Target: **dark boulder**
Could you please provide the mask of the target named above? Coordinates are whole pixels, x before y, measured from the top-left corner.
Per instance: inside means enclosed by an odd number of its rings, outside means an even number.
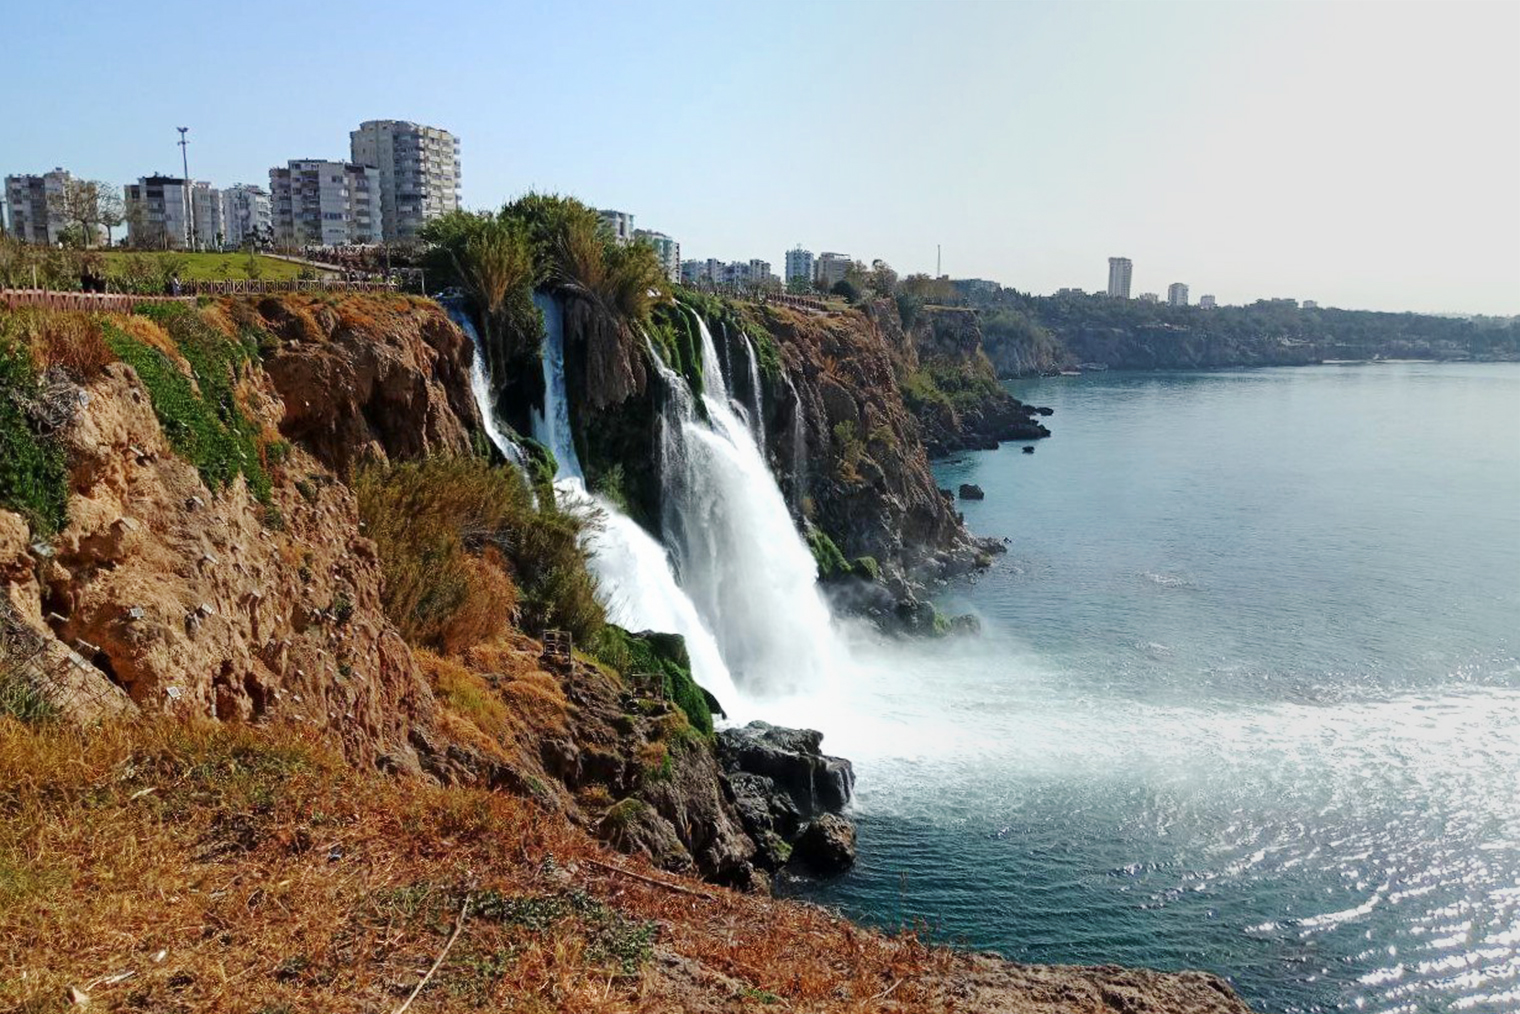
[[[962,483],[959,487],[959,495],[961,499],[970,500],[981,500],[985,498],[985,494],[983,490],[979,485],[968,483]]]
[[[787,729],[755,721],[742,728],[721,730],[717,736],[718,753],[726,772],[755,774],[771,780],[777,793],[784,795],[802,816],[812,816],[826,812],[837,812],[847,805],[853,792],[854,774],[850,762],[846,759],[822,755],[820,748],[822,734],[814,730]]]
[[[1035,451],[1035,445],[1025,445],[1022,449],[1022,453],[1027,454],[1033,454]]]
[[[801,865],[815,874],[828,875],[844,872],[852,866],[856,857],[856,831],[851,823],[834,814],[825,814],[811,821],[793,846],[792,861]]]

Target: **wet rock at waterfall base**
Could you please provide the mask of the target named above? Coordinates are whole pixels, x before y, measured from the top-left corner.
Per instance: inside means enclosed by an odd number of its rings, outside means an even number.
[[[828,839],[814,843],[817,859],[799,862],[801,869],[826,873],[838,872],[853,862],[854,826],[840,814],[853,794],[854,773],[849,760],[821,754],[821,732],[783,728],[756,721],[742,728],[721,730],[717,736],[717,749],[737,811],[748,835],[756,844],[755,864],[775,870],[798,858],[795,849],[814,824],[827,817],[824,829],[812,833]],[[837,845],[847,838],[850,846],[846,851]]]
[[[848,760],[821,754],[822,733],[815,730],[789,729],[754,720],[743,728],[722,730],[717,737],[718,752],[725,771],[761,775],[773,782],[776,791],[786,796],[801,815],[810,816],[825,812],[839,812],[849,802],[853,792],[854,776],[852,765]]]

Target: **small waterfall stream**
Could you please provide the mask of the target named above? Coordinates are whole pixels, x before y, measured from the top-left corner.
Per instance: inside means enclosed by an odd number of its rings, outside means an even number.
[[[470,371],[470,384],[487,436],[500,452],[516,466],[522,467],[526,460],[523,448],[502,429],[497,412],[497,398],[487,373],[484,347],[470,314],[459,302],[451,300],[443,304],[448,314],[472,342],[474,350]]]
[[[763,391],[760,375],[757,349],[752,339],[746,334],[742,334],[747,354],[751,400],[749,408],[750,412],[750,420],[757,446],[764,452],[766,441],[763,411]]]

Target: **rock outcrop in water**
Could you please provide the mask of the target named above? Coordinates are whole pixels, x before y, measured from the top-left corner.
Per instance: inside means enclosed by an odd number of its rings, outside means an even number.
[[[757,720],[744,727],[720,730],[716,749],[745,827],[759,847],[757,861],[774,870],[791,858],[812,872],[827,874],[840,873],[854,863],[854,827],[841,814],[853,796],[854,772],[849,760],[822,754],[820,731],[777,727]]]

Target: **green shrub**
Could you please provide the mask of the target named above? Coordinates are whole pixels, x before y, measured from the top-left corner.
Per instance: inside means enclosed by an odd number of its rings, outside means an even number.
[[[503,632],[516,607],[515,590],[497,566],[498,580],[493,581],[483,556],[488,547],[500,552],[516,519],[528,512],[528,494],[519,477],[508,469],[494,468],[475,458],[437,457],[418,462],[369,466],[358,473],[353,486],[367,535],[376,542],[385,578],[381,604],[408,642],[449,651],[459,650]]]
[[[825,581],[832,580],[852,573],[851,566],[835,542],[822,530],[814,528],[807,533],[807,542],[816,562],[819,579]]]
[[[63,528],[67,521],[68,474],[63,451],[54,440],[40,434],[27,413],[27,406],[38,393],[38,378],[29,351],[0,335],[0,505],[21,514],[38,535],[51,536]]]
[[[9,717],[23,722],[34,723],[49,721],[57,717],[59,711],[42,693],[32,678],[5,656],[4,649],[0,647],[0,718]]]

